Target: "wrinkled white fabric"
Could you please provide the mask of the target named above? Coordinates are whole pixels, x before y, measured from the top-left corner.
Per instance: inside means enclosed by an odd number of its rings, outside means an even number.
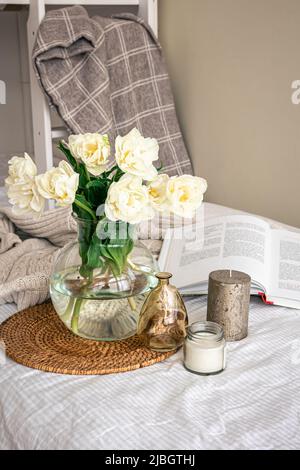
[[[131,372],[113,375],[84,377],[49,374],[29,369],[9,360],[0,366],[0,448],[5,449],[215,449],[292,449],[300,447],[300,404],[299,400],[300,378],[300,311],[263,305],[258,298],[251,301],[249,337],[244,340],[228,344],[228,354],[227,369],[219,375],[206,377],[191,374],[182,367],[182,350],[163,363]],[[206,318],[205,297],[187,301],[191,321]],[[0,322],[11,313],[1,306]]]

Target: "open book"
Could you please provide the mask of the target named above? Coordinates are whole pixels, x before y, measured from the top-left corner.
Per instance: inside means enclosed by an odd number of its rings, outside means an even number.
[[[300,308],[300,233],[274,229],[265,221],[258,217],[245,215],[233,215],[210,219],[204,223],[203,227],[184,229],[184,239],[182,233],[182,228],[169,230],[166,234],[159,260],[160,269],[173,273],[173,281],[183,295],[206,294],[208,289],[208,276],[211,271],[219,269],[231,269],[245,272],[250,275],[252,280],[251,293],[262,297],[265,302],[296,308]]]

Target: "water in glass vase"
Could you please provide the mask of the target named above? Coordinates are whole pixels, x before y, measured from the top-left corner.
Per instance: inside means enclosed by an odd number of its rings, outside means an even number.
[[[138,271],[128,268],[125,273],[117,277],[94,270],[92,281],[88,281],[79,274],[79,267],[72,267],[52,275],[50,286],[51,298],[56,311],[67,327],[77,335],[90,339],[107,341],[125,339],[135,334],[140,310],[145,299],[146,293],[156,285],[156,281],[152,271],[149,271],[149,267],[139,265]]]
[[[155,276],[157,265],[150,251],[138,240],[126,237],[129,233],[129,228],[125,225],[125,238],[121,239],[119,230],[115,239],[103,239],[98,237],[97,224],[92,221],[81,220],[77,218],[78,227],[78,239],[71,242],[60,250],[50,281],[50,292],[53,305],[60,318],[73,333],[88,339],[103,341],[111,341],[125,339],[135,334],[140,310],[146,295],[157,283]]]

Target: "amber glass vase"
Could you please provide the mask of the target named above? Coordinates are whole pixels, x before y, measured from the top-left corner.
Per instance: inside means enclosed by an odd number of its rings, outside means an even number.
[[[188,321],[187,312],[183,300],[176,287],[168,283],[172,275],[170,273],[162,272],[155,274],[159,281],[157,286],[151,291],[142,307],[138,327],[138,333],[148,348],[158,351],[168,351],[176,349],[182,346],[186,333]]]

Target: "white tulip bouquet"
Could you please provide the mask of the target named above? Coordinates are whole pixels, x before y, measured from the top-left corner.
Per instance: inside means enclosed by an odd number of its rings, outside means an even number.
[[[143,137],[135,127],[125,137],[117,136],[115,143],[115,164],[111,167],[110,162],[111,149],[108,136],[95,133],[91,133],[69,136],[68,142],[61,141],[59,147],[68,161],[61,161],[58,166],[38,176],[36,165],[27,153],[22,157],[13,157],[9,162],[9,175],[5,181],[9,200],[16,214],[29,214],[38,218],[43,212],[46,200],[53,199],[58,206],[72,206],[73,211],[79,219],[91,222],[79,236],[80,252],[82,263],[80,272],[83,277],[90,277],[94,268],[101,268],[104,262],[116,276],[122,272],[133,247],[133,243],[129,228],[131,224],[136,224],[154,217],[156,211],[163,212],[170,212],[183,217],[192,218],[203,199],[203,195],[207,188],[206,181],[202,178],[189,175],[170,177],[154,167],[153,162],[159,160],[159,146],[156,139]],[[114,227],[113,233],[111,229],[112,223]]]

